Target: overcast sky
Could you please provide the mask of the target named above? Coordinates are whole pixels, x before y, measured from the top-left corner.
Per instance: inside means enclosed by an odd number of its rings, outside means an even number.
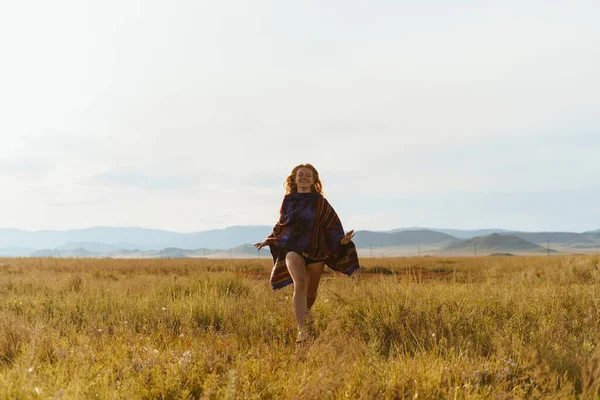
[[[49,1],[0,0],[0,227],[33,230],[82,228],[96,226],[134,226],[189,232],[239,225],[273,225],[285,190],[282,182],[296,164],[310,162],[319,169],[327,196],[347,229],[383,230],[411,226],[466,229],[499,228],[533,231],[583,231],[600,227],[600,1],[536,1],[259,1]]]

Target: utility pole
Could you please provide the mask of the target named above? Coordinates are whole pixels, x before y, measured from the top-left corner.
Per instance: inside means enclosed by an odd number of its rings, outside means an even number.
[[[420,258],[420,244],[418,244],[418,255]]]
[[[476,242],[474,242],[474,255],[477,256],[476,249]]]
[[[549,240],[547,240],[547,256],[549,256],[550,249],[549,244]]]
[[[369,245],[370,251],[370,258],[373,258],[372,247],[372,245]]]

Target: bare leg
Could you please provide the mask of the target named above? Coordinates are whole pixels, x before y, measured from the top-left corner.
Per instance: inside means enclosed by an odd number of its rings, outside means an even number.
[[[325,262],[321,262],[313,263],[307,265],[306,268],[308,276],[307,287],[307,309],[310,309],[314,303],[317,297],[317,293],[322,273],[324,268]]]
[[[305,319],[307,307],[307,275],[305,262],[303,257],[297,253],[291,251],[286,254],[286,264],[294,283],[293,306],[298,325],[299,331],[302,335],[305,335]]]

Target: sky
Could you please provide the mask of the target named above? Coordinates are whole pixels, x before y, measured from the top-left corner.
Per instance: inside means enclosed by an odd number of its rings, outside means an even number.
[[[63,230],[102,226],[131,226],[190,232],[240,225],[274,225],[284,193],[283,181],[297,163],[312,163],[319,171],[327,197],[347,229],[385,230],[406,227],[429,227],[462,229],[499,228],[532,231],[582,231],[600,229],[600,34],[599,1],[518,0],[488,1],[286,1],[196,1],[108,0],[103,2],[0,0],[0,227],[30,230]]]

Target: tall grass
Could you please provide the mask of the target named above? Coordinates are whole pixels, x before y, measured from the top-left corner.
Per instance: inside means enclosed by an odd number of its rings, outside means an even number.
[[[549,257],[388,258],[364,259],[361,280],[325,273],[314,312],[311,341],[298,347],[294,341],[296,327],[291,305],[291,287],[272,293],[268,282],[269,260],[156,260],[34,259],[0,259],[0,398],[367,398],[596,398],[600,392],[600,354],[597,349],[600,323],[600,258],[596,256],[557,256]]]

